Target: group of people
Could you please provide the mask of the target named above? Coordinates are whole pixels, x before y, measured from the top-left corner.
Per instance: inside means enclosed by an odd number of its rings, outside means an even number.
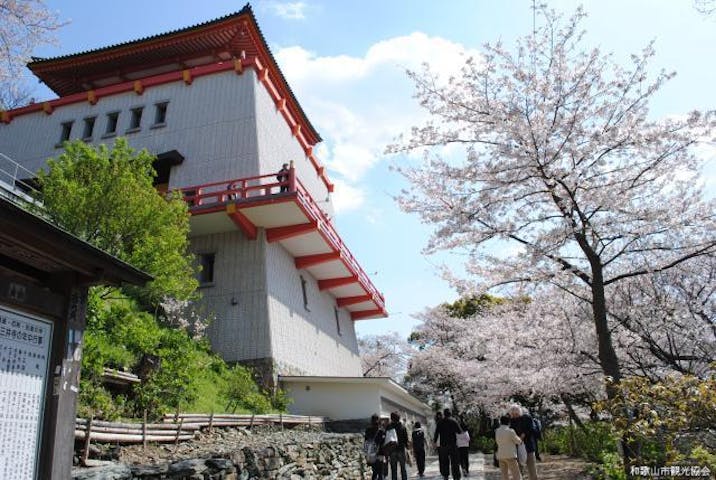
[[[372,480],[383,480],[387,478],[388,464],[390,467],[392,480],[397,480],[397,469],[401,469],[401,480],[407,480],[406,462],[408,461],[408,448],[412,445],[419,472],[423,472],[425,465],[425,449],[424,434],[421,429],[420,423],[416,422],[416,428],[412,435],[412,442],[408,437],[407,429],[400,420],[399,412],[391,412],[390,421],[381,418],[376,414],[372,415],[370,425],[366,430],[364,436],[365,442],[364,447],[367,463],[372,467]]]
[[[397,412],[392,412],[389,419],[382,419],[375,413],[371,418],[371,423],[364,433],[366,459],[372,470],[372,480],[387,480],[389,466],[392,480],[396,480],[399,468],[402,480],[407,480],[406,462],[410,462],[409,452],[412,451],[419,477],[423,477],[425,469],[426,445],[425,433],[420,422],[415,422],[413,431],[410,437]],[[508,414],[501,417],[495,429],[496,452],[494,458],[504,480],[522,480],[520,464],[525,466],[529,480],[538,480],[535,461],[539,458],[538,441],[541,436],[541,424],[518,405],[513,405],[508,409]],[[437,413],[435,419],[436,425],[431,444],[437,449],[441,476],[446,480],[452,475],[453,480],[460,480],[463,475],[469,475],[469,453],[470,435],[464,422],[459,422],[452,414],[450,408]]]
[[[424,431],[420,422],[415,422],[412,433],[409,439],[406,427],[401,423],[399,412],[391,412],[389,422],[387,418],[382,419],[375,413],[371,418],[371,423],[364,433],[366,459],[372,470],[372,480],[382,480],[387,478],[389,466],[392,480],[397,480],[398,469],[400,469],[401,480],[407,480],[406,463],[412,461],[408,453],[411,449],[418,475],[424,477],[427,444]],[[469,459],[468,455],[470,438],[466,426],[453,418],[449,408],[436,416],[436,429],[433,439],[433,446],[438,450],[441,473],[447,480],[451,467],[455,480],[459,480],[462,474],[468,475],[469,469]]]
[[[497,446],[495,457],[500,469],[502,480],[522,480],[522,475],[520,469],[520,464],[525,464],[529,480],[537,480],[536,462],[539,457],[538,441],[541,437],[541,426],[539,421],[531,416],[518,405],[512,405],[509,409],[507,415],[502,416],[499,420],[499,425],[495,430],[495,438]]]

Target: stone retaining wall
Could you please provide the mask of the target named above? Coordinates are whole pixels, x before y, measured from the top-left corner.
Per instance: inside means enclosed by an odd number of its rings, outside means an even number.
[[[246,446],[229,451],[219,447],[216,455],[203,453],[201,458],[180,459],[147,465],[129,465],[121,463],[114,463],[100,467],[73,470],[73,480],[161,480],[165,479],[178,480],[232,480],[275,479],[306,480],[323,478],[361,480],[371,477],[362,455],[363,440],[361,435],[325,433],[311,436],[311,442],[301,442],[300,437],[270,446]]]

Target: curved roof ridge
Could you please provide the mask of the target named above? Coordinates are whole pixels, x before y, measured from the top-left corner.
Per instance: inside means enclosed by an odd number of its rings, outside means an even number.
[[[187,32],[202,27],[213,25],[234,17],[238,17],[246,13],[250,14],[255,21],[252,9],[248,2],[240,11],[227,14],[218,18],[206,21],[189,26],[172,30],[165,32],[106,46],[74,53],[45,58],[32,56],[32,61],[27,63],[28,68],[44,63],[59,61],[112,50],[121,47],[130,46],[163,37]]]

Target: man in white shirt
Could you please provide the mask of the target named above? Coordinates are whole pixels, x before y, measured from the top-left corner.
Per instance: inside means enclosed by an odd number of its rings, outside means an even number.
[[[517,453],[516,446],[523,442],[513,429],[509,427],[510,419],[507,415],[500,418],[500,425],[495,432],[495,438],[497,445],[496,457],[499,463],[502,480],[510,480],[510,476],[515,480],[522,480],[522,478],[517,460]]]

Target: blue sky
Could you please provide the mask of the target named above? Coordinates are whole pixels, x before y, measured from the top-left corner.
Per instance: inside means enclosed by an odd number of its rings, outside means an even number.
[[[501,40],[508,46],[532,29],[531,0],[453,0],[442,2],[417,0],[297,1],[264,0],[251,3],[261,28],[297,97],[325,141],[316,152],[338,186],[334,199],[339,208],[335,219],[340,233],[379,289],[385,293],[390,318],[358,322],[359,335],[397,331],[406,337],[416,321],[410,315],[426,307],[457,298],[451,288],[437,275],[441,262],[457,265],[461,258],[449,254],[427,259],[420,253],[431,231],[416,218],[400,212],[392,198],[406,184],[389,167],[413,160],[383,155],[384,148],[398,133],[406,132],[422,115],[411,97],[414,90],[404,74],[405,67],[416,68],[424,61],[447,74],[460,68],[460,53],[479,55],[482,44]],[[651,67],[677,71],[677,76],[662,89],[652,106],[653,117],[681,114],[692,109],[716,109],[716,13],[706,18],[693,8],[693,0],[599,0],[582,2],[589,16],[585,22],[587,45],[613,52],[617,61],[626,60],[653,39],[657,53]],[[240,10],[245,3],[222,0],[195,1],[177,0],[127,0],[120,2],[76,0],[52,0],[45,3],[69,23],[58,32],[58,45],[38,48],[34,55],[49,57],[105,46],[192,25]],[[547,2],[557,10],[571,12],[579,3],[565,0]],[[709,185],[715,186],[714,149],[710,149]],[[37,100],[55,97],[35,82]]]

